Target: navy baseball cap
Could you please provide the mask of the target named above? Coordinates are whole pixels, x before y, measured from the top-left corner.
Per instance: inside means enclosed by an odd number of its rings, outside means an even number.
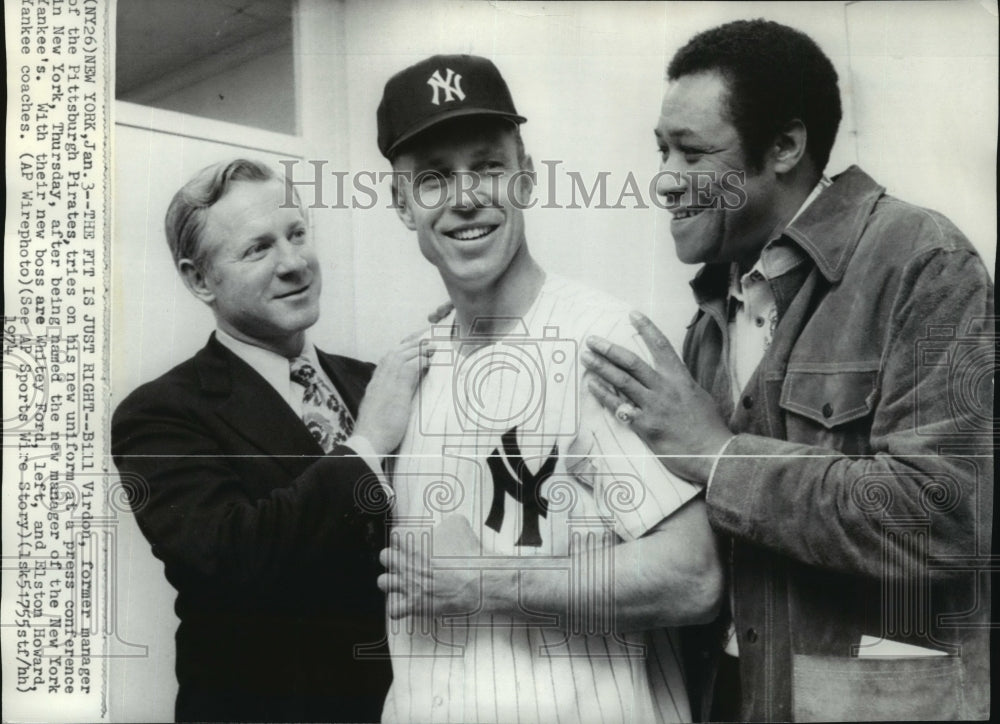
[[[495,65],[488,59],[471,55],[435,55],[397,73],[386,83],[382,99],[377,110],[378,140],[379,151],[389,159],[400,145],[417,134],[443,121],[460,116],[488,115],[506,118],[519,125],[527,120],[517,113],[508,87]]]

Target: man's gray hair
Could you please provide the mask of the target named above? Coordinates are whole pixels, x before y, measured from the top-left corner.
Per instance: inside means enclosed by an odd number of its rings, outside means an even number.
[[[201,241],[208,209],[224,196],[232,183],[242,181],[264,182],[279,178],[278,174],[270,167],[258,161],[243,159],[235,159],[214,164],[201,170],[175,194],[168,208],[165,219],[165,229],[167,240],[175,265],[183,259],[188,259],[201,269],[204,261],[204,252]],[[297,194],[292,193],[296,205],[301,208]]]

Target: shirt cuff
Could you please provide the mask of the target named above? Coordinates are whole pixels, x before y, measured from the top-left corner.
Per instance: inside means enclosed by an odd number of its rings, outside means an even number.
[[[394,494],[387,477],[382,467],[381,460],[370,441],[362,435],[353,435],[344,442],[345,446],[349,447],[357,453],[378,477],[379,481],[387,495],[392,497]]]
[[[710,488],[719,462],[728,447],[737,436],[738,435],[732,435],[719,450],[717,454],[715,455],[711,469],[705,486],[706,494]]]

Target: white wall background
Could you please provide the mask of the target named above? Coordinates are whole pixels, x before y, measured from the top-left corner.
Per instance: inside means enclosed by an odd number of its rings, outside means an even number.
[[[945,212],[969,235],[992,271],[996,258],[997,2],[801,3],[517,3],[444,0],[421,3],[300,0],[307,41],[298,56],[298,98],[305,147],[331,171],[387,171],[389,165],[377,152],[375,113],[384,82],[399,69],[433,53],[471,52],[492,58],[506,77],[519,111],[529,119],[522,131],[544,191],[550,181],[543,160],[560,161],[559,173],[574,169],[589,181],[606,170],[611,204],[630,171],[641,183],[657,170],[654,133],[668,58],[694,33],[735,18],[769,17],[811,34],[832,59],[840,76],[845,115],[828,171],[834,174],[856,162],[899,197]],[[170,267],[161,225],[166,203],[183,176],[212,161],[193,140],[180,157],[157,139],[130,129],[120,135],[115,284],[113,399],[185,358],[202,345],[212,327],[211,315],[189,298]],[[375,360],[446,297],[436,271],[420,256],[415,239],[388,207],[388,181],[373,210],[313,209],[324,262],[323,316],[313,336],[326,349]],[[525,212],[529,245],[544,267],[599,287],[648,312],[677,343],[694,309],[686,282],[696,270],[675,262],[666,213],[657,209],[534,209]],[[163,720],[171,718],[174,692],[172,595],[144,541],[136,537],[121,544],[129,568],[121,583],[125,640],[150,644],[150,659],[119,662],[112,672],[112,715],[119,720]],[[562,176],[557,201],[569,203],[569,185]],[[232,138],[234,156],[241,139]]]
[[[996,194],[998,74],[997,2],[952,2],[904,3],[898,8],[892,3],[859,2],[846,5],[846,13],[851,72],[849,89],[855,102],[857,155],[862,166],[887,188],[888,192],[905,200],[943,212],[963,230],[983,256],[991,272],[995,268],[997,235]]]

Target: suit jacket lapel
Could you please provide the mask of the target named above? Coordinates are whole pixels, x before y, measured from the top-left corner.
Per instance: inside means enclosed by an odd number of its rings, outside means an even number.
[[[246,363],[217,341],[213,336],[199,355],[199,368],[203,388],[207,394],[220,397],[216,413],[237,432],[267,455],[274,456],[278,463],[293,473],[298,474],[311,458],[323,454],[322,449],[309,433],[302,422],[272,386]]]
[[[359,377],[356,372],[349,370],[345,358],[329,354],[317,349],[317,353],[321,364],[329,377],[337,389],[352,415],[356,420],[360,403],[363,398],[368,379]]]

